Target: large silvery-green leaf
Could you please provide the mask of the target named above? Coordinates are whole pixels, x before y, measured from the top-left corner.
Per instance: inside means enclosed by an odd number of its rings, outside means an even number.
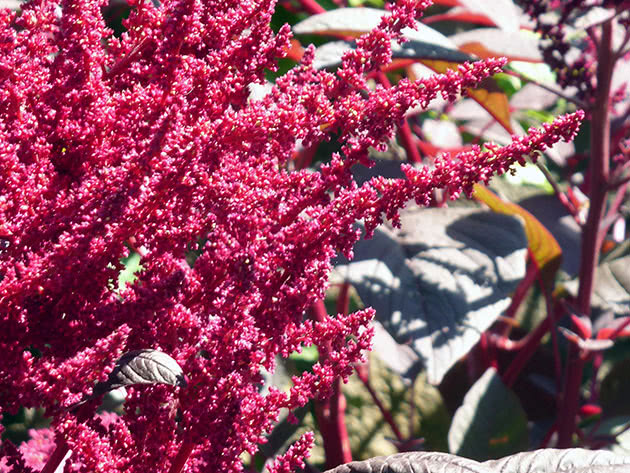
[[[450,451],[466,457],[480,460],[490,458],[496,458],[525,449],[528,445],[527,417],[516,395],[504,385],[494,368],[489,368],[483,376],[474,384],[466,395],[462,405],[455,413],[448,437]]]
[[[407,344],[417,353],[426,368],[429,382],[438,384],[451,366],[477,343],[480,336],[509,305],[511,293],[525,274],[525,255],[527,243],[522,224],[519,219],[482,210],[457,208],[423,209],[415,208],[401,212],[402,230],[382,229],[377,231],[372,239],[359,242],[355,247],[353,261],[338,265],[339,274],[353,284],[365,305],[374,307],[377,318],[398,343]]]
[[[595,451],[575,448],[563,450],[555,449],[545,449],[521,453],[500,459],[481,463],[455,455],[433,452],[411,452],[401,453],[385,457],[376,457],[368,460],[348,463],[330,470],[325,473],[627,473],[630,463],[630,457],[624,456],[601,450]]]
[[[576,448],[572,449],[554,449],[552,448],[520,453],[496,460],[487,461],[482,464],[488,467],[492,472],[513,473],[623,473],[628,471],[630,463],[630,457],[603,450],[589,450]]]

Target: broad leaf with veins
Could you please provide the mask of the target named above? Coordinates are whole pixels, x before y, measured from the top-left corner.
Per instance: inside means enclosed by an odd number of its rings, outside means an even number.
[[[511,293],[524,275],[526,239],[521,221],[516,218],[474,209],[441,208],[405,210],[401,214],[402,230],[379,229],[372,239],[359,242],[354,251],[355,258],[338,266],[339,273],[355,286],[363,302],[375,309],[377,318],[398,343],[406,343],[420,356],[427,370],[429,382],[439,384],[450,367],[476,344],[482,332],[488,328],[509,304]]]
[[[563,450],[555,449],[545,449],[516,454],[497,460],[486,461],[482,463],[455,455],[436,452],[411,452],[401,453],[385,457],[376,457],[368,460],[353,462],[332,469],[325,473],[626,473],[630,465],[630,457],[624,456],[601,450],[595,451],[576,448]]]

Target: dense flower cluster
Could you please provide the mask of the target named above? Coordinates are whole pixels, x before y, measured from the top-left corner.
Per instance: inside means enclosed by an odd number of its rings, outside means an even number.
[[[312,69],[313,49],[307,51],[303,63],[278,80],[270,93],[260,100],[248,100],[250,84],[260,83],[289,45],[288,26],[274,34],[270,27],[274,0],[171,0],[156,7],[150,0],[135,0],[121,38],[106,29],[100,9],[106,0],[32,0],[19,13],[0,11],[0,384],[0,405],[3,412],[42,405],[51,418],[57,446],[66,445],[71,452],[66,471],[156,472],[186,464],[187,471],[240,471],[243,451],[254,452],[284,408],[293,409],[328,392],[335,378],[347,376],[370,342],[371,309],[318,321],[304,320],[303,314],[326,290],[331,261],[338,250],[349,255],[358,235],[352,224],[363,218],[372,231],[385,212],[391,219],[410,197],[425,204],[435,187],[448,187],[452,196],[530,154],[576,132],[579,116],[568,116],[506,148],[472,152],[439,161],[434,171],[407,169],[409,181],[374,180],[359,188],[349,170],[356,163],[369,164],[368,148],[383,148],[410,107],[427,103],[439,93],[450,99],[498,71],[504,61],[494,60],[461,66],[459,70],[414,83],[403,81],[389,89],[366,90],[364,75],[390,60],[391,43],[429,2],[402,0],[376,30],[360,40],[357,49],[347,54],[337,74]],[[66,408],[91,393],[96,382],[105,380],[121,353],[140,348],[156,348],[174,357],[187,375],[188,388],[157,386],[129,389],[124,415],[106,424],[91,414],[97,400],[76,411]],[[288,393],[272,387],[262,392],[263,371],[273,371],[277,359],[310,344],[326,345],[331,351],[312,371],[295,378]],[[329,138],[333,132],[343,143],[342,151],[318,171],[291,169],[289,160],[299,143],[307,146]],[[142,269],[135,284],[116,289],[123,258],[133,251],[141,255]],[[307,435],[271,468],[282,473],[298,466],[313,438]],[[22,465],[18,451],[5,446],[8,465]]]
[[[630,19],[627,10],[630,4],[625,0],[534,0],[521,3],[534,22],[536,31],[540,33],[545,41],[541,42],[544,61],[556,71],[558,84],[563,87],[575,87],[579,98],[587,102],[592,102],[597,87],[596,66],[598,59],[597,42],[600,38],[585,34],[570,25],[577,23],[586,29],[608,19],[615,10],[620,30],[619,35],[623,36],[623,31],[627,29]],[[602,18],[595,9],[610,8],[610,13]],[[594,19],[589,22],[589,14]]]

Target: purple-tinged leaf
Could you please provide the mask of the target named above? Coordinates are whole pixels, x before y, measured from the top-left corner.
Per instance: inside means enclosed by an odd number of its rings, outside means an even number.
[[[472,120],[462,125],[463,130],[468,132],[476,136],[483,137],[485,140],[492,141],[498,144],[504,145],[509,144],[512,140],[512,135],[524,135],[525,131],[517,121],[513,119],[510,120],[510,125],[512,129],[511,133],[506,130],[504,126],[500,125],[498,122],[494,122],[488,118],[477,120]]]
[[[326,473],[626,473],[630,464],[630,457],[603,450],[576,449],[545,449],[515,454],[501,459],[487,461],[482,463],[455,455],[436,452],[407,452],[384,457],[375,457],[367,460],[348,463],[327,471]]]
[[[13,10],[17,10],[20,9],[22,1],[18,0],[0,0],[0,9],[4,9],[4,8]]]
[[[108,379],[105,383],[98,383],[95,388],[95,393],[104,393],[110,390],[118,388],[141,384],[165,384],[182,387],[186,387],[187,383],[185,377],[181,368],[173,358],[166,354],[157,350],[147,349],[130,351],[124,354],[120,357]]]
[[[604,311],[610,311],[618,317],[630,315],[630,270],[628,269],[630,265],[630,255],[607,262],[603,263],[598,266],[595,278],[593,297],[592,299],[594,308]],[[577,294],[579,282],[578,279],[565,283],[566,289],[573,295]]]
[[[489,368],[486,372],[471,388],[466,395],[462,405],[455,413],[448,437],[450,451],[466,457],[478,459],[497,458],[510,453],[515,453],[528,447],[527,417],[517,396],[505,386],[494,368]]]
[[[386,366],[404,379],[409,381],[414,379],[421,364],[421,360],[411,347],[405,344],[399,344],[387,331],[380,322],[374,321],[372,325],[374,329],[373,344],[372,353],[379,357]]]
[[[543,449],[530,452],[523,452],[500,459],[487,461],[482,464],[489,467],[492,472],[514,473],[627,473],[630,463],[630,457],[616,454],[603,450],[589,450],[577,448],[573,449]]]
[[[354,37],[358,37],[372,30],[378,26],[383,15],[390,14],[383,10],[371,8],[359,7],[355,8],[339,8],[311,16],[293,26],[294,34],[313,34]],[[416,21],[417,29],[405,28],[402,32],[407,39],[438,45],[450,49],[456,49],[450,40],[436,30]]]
[[[558,327],[559,330],[566,339],[576,344],[580,350],[587,351],[587,352],[602,351],[611,348],[614,344],[613,340],[605,339],[584,339],[574,332],[564,327]]]
[[[335,468],[325,473],[449,473],[494,473],[478,462],[450,454],[438,452],[406,452],[384,457],[375,457],[368,460],[352,462]]]
[[[558,100],[559,96],[551,91],[544,89],[533,83],[528,83],[510,97],[510,106],[516,109],[537,110],[544,110],[554,105]]]
[[[463,146],[463,141],[461,135],[457,126],[454,122],[445,120],[440,120],[426,119],[422,124],[422,130],[424,137],[434,145],[440,148],[451,148]]]
[[[471,56],[453,48],[449,48],[426,42],[411,40],[401,45],[396,44],[392,46],[392,58],[396,59],[429,60],[433,61],[437,60],[458,63],[475,60]],[[314,61],[314,67],[319,69],[335,67],[341,64],[343,54],[354,48],[354,43],[347,41],[334,41],[324,44],[316,49]]]
[[[313,63],[313,67],[317,69],[321,69],[337,67],[341,64],[342,57],[345,53],[354,49],[353,42],[339,40],[326,43],[316,48]]]
[[[481,58],[498,57],[504,56],[513,61],[542,62],[542,57],[538,47],[539,40],[533,34],[518,31],[514,32],[507,32],[499,29],[491,28],[482,28],[459,33],[448,38],[461,50],[469,54],[473,54]]]
[[[613,18],[616,14],[615,10],[611,8],[598,7],[594,6],[587,9],[588,10],[575,9],[578,14],[572,21],[572,26],[577,29],[581,29],[585,30],[592,27],[597,26]]]
[[[339,274],[353,284],[364,304],[374,307],[378,319],[398,343],[407,343],[421,358],[426,367],[429,382],[439,384],[448,370],[478,342],[481,333],[489,327],[509,304],[509,296],[525,273],[526,240],[521,221],[516,218],[473,209],[449,208],[445,209],[412,209],[401,212],[402,230],[378,230],[372,239],[359,242],[354,249],[355,259],[337,266]]]
[[[624,416],[630,423],[630,404],[627,402],[630,397],[630,378],[628,374],[630,370],[630,359],[626,358],[613,363],[607,368],[607,372],[601,381],[599,401],[606,416]],[[626,446],[630,455],[630,442],[626,442]]]
[[[459,0],[459,4],[469,11],[482,14],[492,20],[495,25],[503,31],[512,32],[518,31],[520,27],[520,23],[518,11],[512,0],[494,0],[490,2],[487,0]]]
[[[626,473],[630,464],[630,457],[603,450],[588,450],[577,448],[562,450],[550,448],[520,453],[496,460],[492,460],[481,463],[452,454],[435,452],[413,452],[399,453],[385,457],[375,457],[367,460],[348,463],[329,470],[325,473]]]

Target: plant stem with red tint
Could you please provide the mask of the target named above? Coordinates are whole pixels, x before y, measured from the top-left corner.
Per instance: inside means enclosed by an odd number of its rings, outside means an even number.
[[[55,472],[57,468],[68,452],[69,448],[65,440],[61,438],[57,438],[57,445],[55,449],[42,470],[41,469],[41,473],[51,473]]]
[[[579,288],[577,298],[578,311],[587,315],[591,313],[591,301],[596,269],[598,264],[603,236],[601,225],[605,209],[608,185],[610,153],[610,90],[615,61],[612,51],[613,19],[603,24],[601,36],[598,47],[597,86],[594,104],[592,111],[591,146],[591,156],[589,168],[590,186],[590,204],[588,216],[582,235],[581,264],[579,274]],[[571,446],[576,423],[576,417],[579,405],[579,391],[584,363],[580,358],[577,348],[570,345],[567,371],[558,420],[558,447],[565,448]]]
[[[180,473],[183,469],[187,460],[192,452],[195,446],[192,442],[188,441],[184,441],[180,447],[176,457],[170,467],[169,473]]]
[[[332,396],[328,399],[315,401],[315,409],[319,429],[324,440],[324,447],[326,459],[326,465],[328,469],[352,461],[352,457],[349,439],[345,421],[346,398],[343,394],[339,380],[334,383]],[[311,318],[316,321],[324,321],[328,314],[323,300],[318,300],[311,309]],[[347,297],[348,285],[344,283],[337,303],[345,305]],[[320,346],[320,363],[325,359],[330,351],[330,346]]]

